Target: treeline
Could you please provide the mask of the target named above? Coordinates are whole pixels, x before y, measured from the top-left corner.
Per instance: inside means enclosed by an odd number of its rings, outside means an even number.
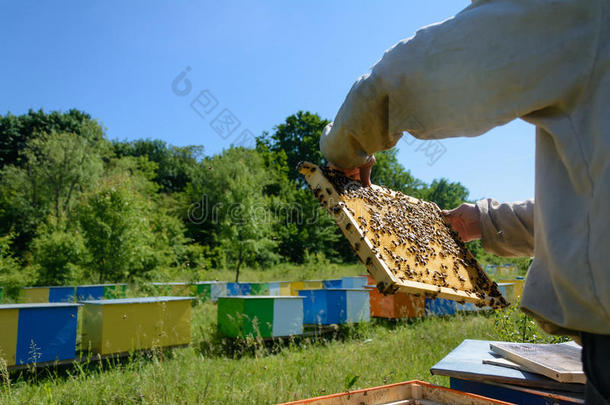
[[[214,156],[204,156],[202,146],[173,147],[160,140],[143,139],[129,142],[109,140],[103,127],[88,114],[77,110],[48,113],[30,110],[27,114],[0,116],[0,285],[7,287],[93,282],[116,282],[142,279],[199,278],[206,269],[232,267],[238,278],[241,266],[265,267],[280,262],[353,262],[356,258],[330,218],[319,206],[294,169],[301,159],[325,164],[317,146],[321,132],[328,121],[308,112],[299,112],[258,138],[254,149],[231,147]],[[434,201],[442,208],[452,208],[468,198],[465,186],[442,179],[427,184],[415,178],[397,160],[395,150],[378,154],[372,181],[417,197]]]

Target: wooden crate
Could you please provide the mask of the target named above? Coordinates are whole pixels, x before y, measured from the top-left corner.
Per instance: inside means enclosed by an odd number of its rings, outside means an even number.
[[[468,385],[481,387],[479,383],[485,386],[488,391],[471,391],[476,393],[483,392],[488,396],[507,401],[528,404],[538,404],[554,403],[550,396],[544,396],[550,392],[562,391],[572,398],[582,398],[585,386],[581,384],[560,383],[544,376],[539,374],[488,363],[498,361],[497,357],[490,351],[490,344],[502,342],[466,339],[456,348],[430,369],[431,374],[450,377],[452,381],[452,386],[460,389],[471,390],[461,381],[468,381]],[[538,401],[524,400],[523,393],[537,391]]]
[[[10,304],[0,305],[0,346],[0,354],[9,366],[38,363],[44,363],[75,358],[78,304],[70,303],[31,303],[29,304]]]
[[[497,307],[509,305],[476,260],[446,222],[435,204],[422,201],[382,187],[364,187],[360,182],[349,179],[341,173],[303,161],[298,168],[322,206],[326,208],[350,243],[355,252],[376,280],[378,288],[383,292],[401,291],[415,293],[424,293],[431,297],[438,297]]]
[[[402,404],[441,405],[445,404],[460,405],[511,405],[511,403],[497,400],[478,395],[466,393],[420,381],[416,380],[376,387],[345,392],[285,403],[280,405],[367,405]]]
[[[218,330],[221,335],[229,337],[257,337],[266,338],[299,335],[303,333],[303,301],[302,297],[282,296],[236,296],[234,297],[220,297],[218,301],[218,309],[217,320]]]
[[[191,337],[191,297],[146,297],[142,298],[133,298],[83,301],[81,348],[103,355],[159,347],[175,346],[189,344]]]
[[[365,289],[305,289],[298,292],[304,299],[303,303],[304,323],[309,324],[323,325],[366,322],[370,321],[370,313],[369,292]]]

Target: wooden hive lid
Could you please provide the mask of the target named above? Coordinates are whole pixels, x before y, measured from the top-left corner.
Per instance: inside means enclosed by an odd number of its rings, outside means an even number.
[[[471,302],[479,306],[502,307],[509,305],[499,291],[495,282],[491,281],[469,250],[445,220],[436,204],[423,201],[383,187],[376,186],[366,187],[361,183],[345,177],[341,172],[326,168],[321,168],[309,162],[300,162],[298,169],[322,206],[330,213],[360,259],[377,282],[377,288],[384,294],[400,291],[450,299],[460,302]]]

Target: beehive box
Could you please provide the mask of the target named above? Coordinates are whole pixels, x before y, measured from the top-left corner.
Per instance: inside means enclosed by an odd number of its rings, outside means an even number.
[[[323,280],[322,282],[323,288],[341,288],[343,287],[343,283],[342,279],[332,279],[328,280]]]
[[[240,283],[230,282],[228,283],[227,284],[227,296],[235,296],[250,295],[251,291],[251,288],[249,283]]]
[[[416,296],[410,293],[398,292],[394,294],[385,295],[380,293],[375,287],[370,288],[370,315],[373,317],[392,319],[416,318],[425,316],[425,298],[422,296]]]
[[[478,395],[463,392],[421,381],[416,380],[370,388],[350,391],[297,401],[289,402],[279,405],[388,405],[392,404],[433,405],[511,405],[511,403],[493,399]]]
[[[364,187],[360,182],[349,179],[340,172],[303,162],[298,167],[315,195],[332,216],[369,272],[373,275],[381,292],[386,293],[400,291],[425,294],[430,297],[439,297],[494,307],[502,307],[509,305],[499,292],[496,284],[492,282],[458,236],[445,221],[437,206],[379,186]]]
[[[71,359],[75,357],[78,305],[73,303],[31,303],[29,304],[10,304],[0,305],[0,353],[9,366],[38,363],[43,363]]]
[[[75,286],[46,286],[44,287],[27,287],[23,288],[19,298],[19,301],[26,303],[46,303],[48,302],[53,303],[74,302]]]
[[[274,296],[281,296],[281,283],[279,282],[269,282],[268,284],[267,282],[269,289],[269,295]]]
[[[507,301],[511,302],[515,302],[515,284],[511,282],[512,283],[498,283],[498,288],[499,290],[506,299]]]
[[[279,282],[280,296],[290,296],[291,294],[291,282],[287,281],[281,281],[283,282]]]
[[[116,353],[121,353],[151,348],[184,345],[190,343],[191,335],[191,297],[145,297],[143,298],[133,298],[102,300],[91,300],[83,301],[81,347],[86,350],[102,355]]]
[[[322,289],[323,285],[322,280],[306,280],[304,281],[294,281],[290,283],[290,294],[293,296],[299,296],[299,290],[310,289]]]
[[[182,282],[156,282],[152,283],[155,293],[159,296],[180,296],[187,297],[191,295],[191,288],[190,283]]]
[[[452,300],[441,298],[425,298],[425,309],[426,315],[431,316],[455,315],[457,308],[456,302]]]
[[[124,298],[126,294],[126,284],[96,284],[94,285],[84,285],[76,287],[76,297],[77,301],[90,300]]]
[[[526,279],[520,278],[516,279],[503,279],[499,280],[499,283],[511,283],[514,285],[513,290],[513,297],[515,301],[520,298],[522,296],[525,280]]]
[[[250,295],[273,295],[271,294],[270,294],[269,283],[259,282],[251,282],[250,284],[249,282],[250,290]]]
[[[229,337],[257,337],[266,338],[299,335],[303,333],[303,301],[302,297],[282,296],[236,296],[234,297],[221,297],[218,301],[217,326],[220,334]]]
[[[370,320],[370,313],[369,292],[365,289],[342,289],[323,289],[299,290],[299,294],[304,298],[303,304],[304,324],[310,324],[322,325],[367,322]]]
[[[196,283],[192,286],[193,290],[193,294],[198,297],[201,301],[205,301],[209,300],[215,302],[219,297],[227,295],[227,282],[211,281],[201,281]]]
[[[350,277],[342,277],[342,283],[341,288],[364,288],[368,283],[367,276],[352,276]]]

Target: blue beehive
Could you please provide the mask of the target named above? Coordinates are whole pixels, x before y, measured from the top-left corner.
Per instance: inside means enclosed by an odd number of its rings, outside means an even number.
[[[311,290],[299,290],[299,296],[304,297],[303,302],[303,324],[327,324],[338,323],[338,320],[328,320],[328,308],[327,300],[328,292],[324,289],[315,289]]]
[[[281,294],[280,282],[270,282],[268,283],[269,289],[269,295],[274,296],[280,296]]]
[[[98,300],[104,298],[104,285],[85,285],[83,286],[76,286],[76,292],[77,300],[81,301],[88,300]]]
[[[63,303],[70,302],[70,303],[74,302],[75,288],[74,286],[53,286],[49,288],[49,303]]]
[[[343,283],[342,279],[331,279],[329,280],[322,280],[323,288],[329,289],[327,288],[341,288],[343,287]]]
[[[17,310],[17,330],[3,331],[3,334],[16,334],[15,343],[15,365],[50,362],[58,360],[66,360],[75,358],[77,322],[78,304],[70,303],[37,303],[33,304],[24,304],[4,305],[0,306],[3,311]]]
[[[368,280],[366,276],[354,276],[350,277],[342,277],[342,283],[340,288],[349,288],[354,289],[352,288],[361,289],[363,288],[368,284]]]
[[[235,296],[250,295],[251,289],[250,284],[248,283],[233,283],[229,282],[231,283],[227,283],[227,296]]]
[[[309,324],[322,324],[320,325],[365,322],[370,320],[369,291],[364,289],[342,289],[299,290],[299,295],[304,297],[303,307],[304,309],[304,323]]]
[[[451,315],[455,314],[456,310],[456,301],[440,298],[433,299],[429,298],[426,298],[425,303],[425,311],[427,316],[436,315],[438,316],[443,315]]]

